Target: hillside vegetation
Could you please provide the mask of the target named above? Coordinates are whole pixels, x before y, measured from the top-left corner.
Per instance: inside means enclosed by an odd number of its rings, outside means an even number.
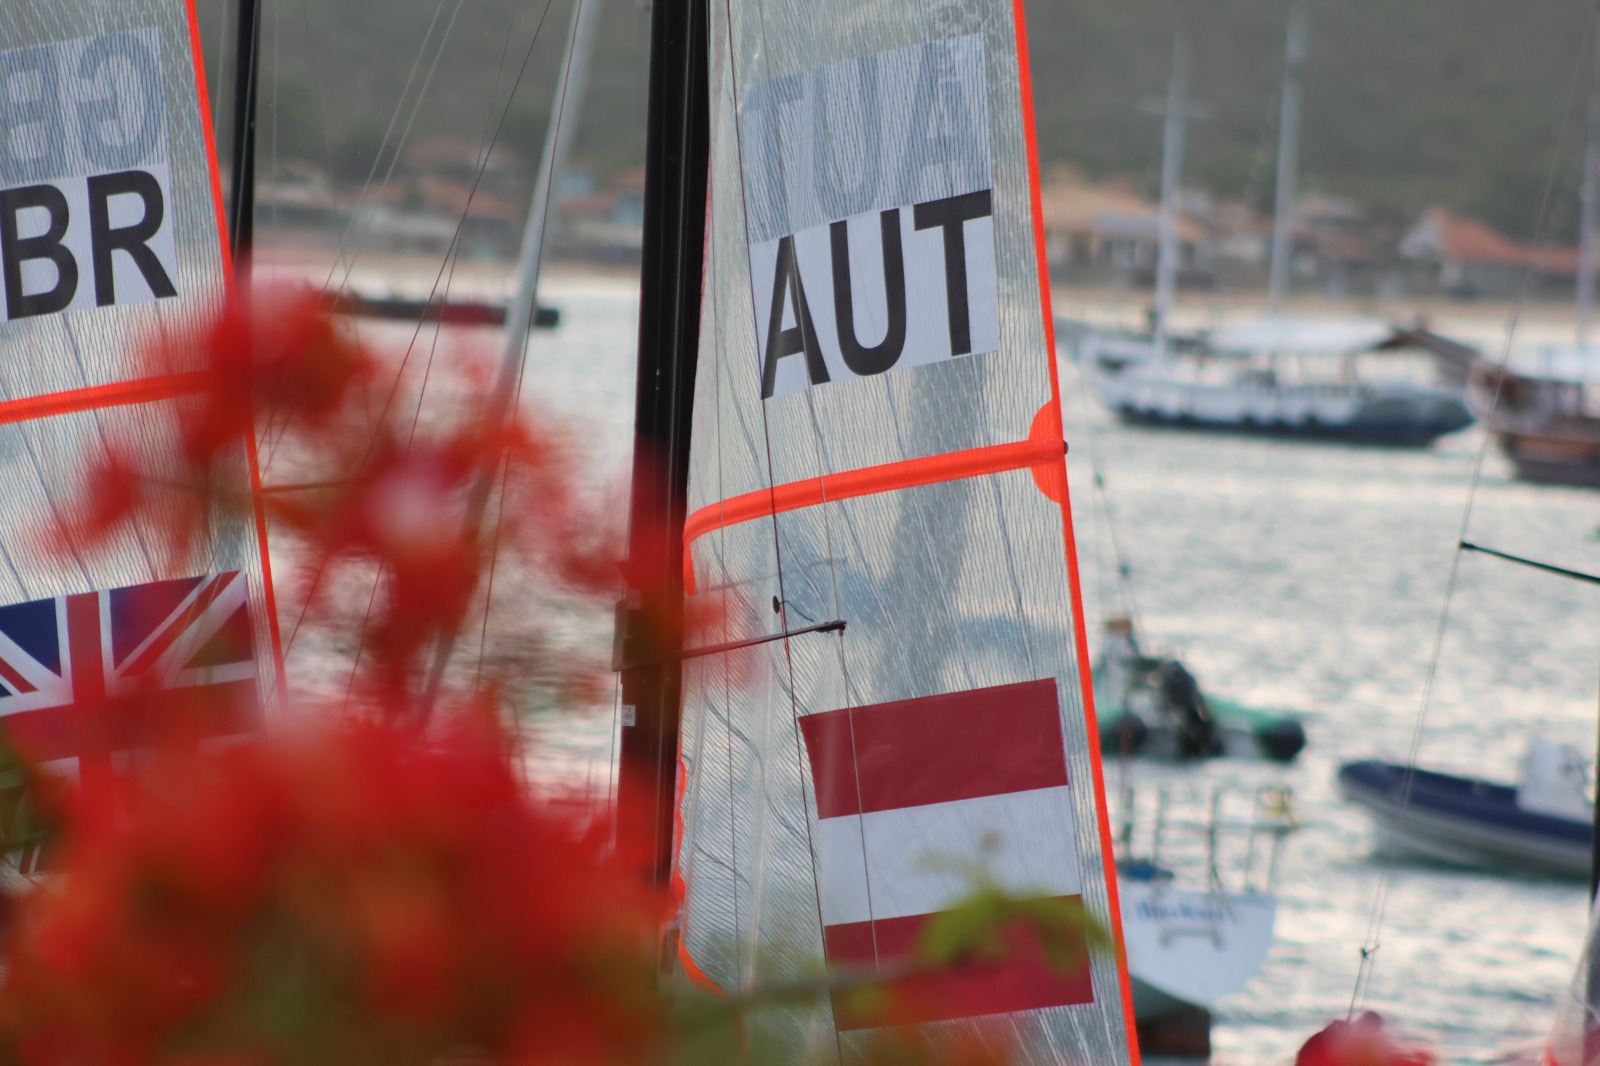
[[[1301,168],[1301,188],[1351,197],[1367,205],[1379,222],[1400,226],[1429,204],[1442,203],[1524,239],[1535,235],[1546,177],[1555,177],[1544,229],[1557,240],[1570,237],[1588,84],[1587,0],[1311,0]],[[566,0],[546,4],[521,0],[265,0],[263,166],[293,158],[364,175],[391,120],[415,140],[446,131],[479,138],[511,100],[499,141],[535,158],[549,110],[570,11]],[[1164,92],[1174,28],[1184,19],[1195,39],[1191,99],[1211,116],[1190,128],[1187,182],[1216,194],[1270,204],[1287,0],[1027,0],[1041,156],[1046,164],[1071,160],[1093,178],[1124,175],[1153,193],[1159,165],[1159,121],[1144,110]],[[574,158],[605,178],[641,159],[649,12],[641,0],[608,0]],[[202,29],[221,122],[228,97],[217,92],[228,0],[201,0]],[[412,118],[416,90],[431,67],[426,93]]]

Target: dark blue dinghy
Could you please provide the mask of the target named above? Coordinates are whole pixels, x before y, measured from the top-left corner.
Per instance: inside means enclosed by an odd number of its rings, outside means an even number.
[[[1551,781],[1514,786],[1423,770],[1415,770],[1407,798],[1407,767],[1369,759],[1342,765],[1337,780],[1345,798],[1365,808],[1374,821],[1384,850],[1404,850],[1447,863],[1580,878],[1589,876],[1593,818],[1581,791],[1550,787]]]

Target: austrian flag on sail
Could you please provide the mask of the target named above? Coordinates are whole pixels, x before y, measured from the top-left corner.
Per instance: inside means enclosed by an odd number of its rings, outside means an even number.
[[[808,715],[799,721],[810,757],[818,814],[819,893],[827,955],[833,964],[871,972],[915,965],[918,940],[930,919],[970,896],[976,878],[1019,896],[1081,903],[1081,872],[1072,839],[1073,815],[1055,684],[1035,682]],[[894,1021],[920,1022],[1093,1002],[1087,940],[1080,932],[1073,946],[1078,966],[1062,973],[1036,945],[1023,943],[997,962],[974,961],[954,971],[906,977],[895,982]],[[835,997],[840,1028],[883,1023],[850,1016],[848,997]]]

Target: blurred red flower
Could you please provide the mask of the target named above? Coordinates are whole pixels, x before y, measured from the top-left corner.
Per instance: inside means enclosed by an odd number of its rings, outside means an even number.
[[[266,1063],[317,1061],[336,1048],[347,1062],[423,1061],[464,1054],[525,1063],[614,1063],[647,1061],[663,1041],[665,1009],[654,988],[653,949],[663,905],[612,852],[603,826],[587,826],[529,799],[506,757],[504,739],[481,713],[432,736],[369,723],[261,741],[205,755],[195,748],[163,750],[139,773],[78,794],[58,850],[53,885],[25,899],[0,990],[0,1045],[23,1062],[154,1062],[194,1056]]]
[[[1435,1058],[1424,1050],[1406,1045],[1385,1024],[1380,1015],[1367,1011],[1353,1021],[1335,1021],[1309,1038],[1297,1054],[1294,1066],[1433,1066]]]

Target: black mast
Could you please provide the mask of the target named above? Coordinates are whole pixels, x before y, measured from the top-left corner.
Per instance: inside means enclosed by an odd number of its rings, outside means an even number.
[[[261,15],[259,0],[238,0],[235,46],[235,66],[232,96],[231,161],[232,165],[228,217],[228,235],[239,284],[246,284],[254,228],[256,121]]]
[[[632,843],[645,845],[645,874],[653,885],[664,888],[670,872],[680,708],[683,602],[683,527],[686,516],[689,443],[698,343],[706,218],[709,133],[706,0],[656,0],[653,4],[634,449],[625,599],[619,607],[616,666],[621,672],[623,715],[617,807],[621,827]]]

